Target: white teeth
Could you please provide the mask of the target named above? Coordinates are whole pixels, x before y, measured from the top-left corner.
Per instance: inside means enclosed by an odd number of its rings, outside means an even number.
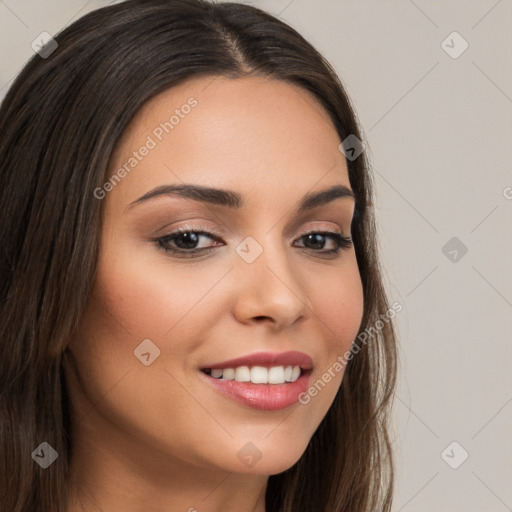
[[[284,384],[285,382],[285,373],[283,365],[278,367],[271,367],[268,371],[268,383],[273,384]]]
[[[252,383],[268,383],[268,372],[267,368],[259,366],[253,366],[250,372],[250,379]]]
[[[249,369],[247,366],[243,366],[235,369],[235,378],[234,380],[238,382],[249,382],[251,379],[251,374]]]
[[[301,370],[299,366],[277,366],[268,368],[261,366],[254,366],[250,369],[247,365],[235,368],[217,369],[212,369],[210,373],[211,377],[224,380],[234,380],[238,382],[251,382],[255,384],[282,384],[294,382],[301,376]]]
[[[223,378],[225,380],[234,380],[235,378],[235,370],[232,368],[227,368],[229,369],[219,370],[221,373],[219,377]]]

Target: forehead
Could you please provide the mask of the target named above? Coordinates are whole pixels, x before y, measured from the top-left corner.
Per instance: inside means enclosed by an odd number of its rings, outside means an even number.
[[[194,78],[172,87],[152,98],[141,108],[125,131],[125,139],[134,134],[142,128],[147,128],[168,119],[192,98],[196,99],[198,108],[193,107],[194,119],[217,115],[216,123],[220,125],[224,120],[239,121],[245,118],[260,122],[267,120],[276,126],[299,119],[304,120],[299,124],[305,129],[305,123],[315,121],[313,127],[317,129],[320,119],[334,131],[332,122],[327,113],[313,94],[295,84],[272,78],[257,76],[251,76],[244,78],[231,78],[217,76]],[[267,115],[271,112],[275,114],[269,120]]]
[[[186,182],[236,189],[243,194],[259,188],[268,192],[273,188],[283,186],[291,193],[294,188],[303,192],[320,180],[324,180],[324,184],[339,183],[349,184],[345,158],[338,148],[340,141],[330,117],[313,95],[300,87],[283,81],[260,77],[239,78],[209,77],[190,80],[167,90],[148,101],[136,115],[121,137],[111,159],[109,173],[114,173],[123,166],[129,170],[115,191],[116,200],[128,203],[152,187],[163,184]]]

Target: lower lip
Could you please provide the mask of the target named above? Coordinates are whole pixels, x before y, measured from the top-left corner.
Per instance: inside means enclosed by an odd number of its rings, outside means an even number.
[[[225,380],[214,378],[202,372],[202,376],[218,391],[240,403],[255,409],[270,411],[285,409],[297,403],[301,393],[305,392],[308,387],[310,372],[303,373],[295,382],[280,384],[256,384],[249,382],[239,382],[232,380]]]

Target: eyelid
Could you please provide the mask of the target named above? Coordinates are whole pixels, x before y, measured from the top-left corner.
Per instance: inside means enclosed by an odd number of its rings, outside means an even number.
[[[196,232],[201,231],[205,231],[219,238],[227,236],[226,230],[219,229],[214,226],[200,223],[195,225],[185,223],[173,228],[167,229],[171,224],[166,225],[161,229],[166,229],[166,233],[163,233],[160,237],[168,236],[177,232],[190,231]],[[350,236],[350,227],[349,225],[348,235],[338,224],[333,227],[332,224],[337,224],[331,221],[329,225],[324,221],[317,221],[317,224],[308,226],[300,231],[299,237],[309,234],[312,230],[316,232],[324,230],[330,232],[336,233],[345,236]]]
[[[169,233],[152,240],[162,247],[164,240],[168,239],[172,240],[182,233],[188,233],[192,232],[204,237],[221,242],[224,235],[221,231],[211,227],[203,225],[192,226],[190,225],[182,225],[175,228]],[[336,229],[318,226],[306,229],[293,240],[294,242],[301,240],[305,237],[312,234],[323,234],[331,237],[340,248],[349,246],[353,244],[351,234],[347,236],[341,228],[337,227]],[[187,250],[183,249],[170,250],[170,252],[187,254],[191,255],[195,253],[208,251],[216,246],[200,248]],[[338,251],[338,249],[327,251],[316,251],[319,255]]]
[[[194,225],[186,223],[173,227],[168,227],[173,224],[168,224],[157,230],[163,234],[154,236],[160,237],[164,237],[168,236],[177,232],[197,232],[202,231],[209,232],[210,234],[220,238],[227,236],[226,231],[215,227],[215,226],[204,224],[199,223]]]

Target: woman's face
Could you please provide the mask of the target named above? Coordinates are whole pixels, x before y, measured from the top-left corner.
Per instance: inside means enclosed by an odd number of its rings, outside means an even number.
[[[332,403],[344,375],[335,362],[350,348],[362,321],[363,293],[353,245],[337,247],[336,233],[349,237],[355,200],[338,193],[299,206],[319,192],[335,187],[351,189],[344,155],[338,149],[340,140],[327,114],[309,92],[283,82],[261,78],[234,79],[216,78],[190,80],[150,100],[133,120],[120,141],[109,165],[113,179],[95,194],[104,209],[98,266],[91,300],[70,348],[76,372],[69,375],[71,400],[78,417],[75,430],[129,459],[219,469],[240,473],[273,474],[284,471],[298,460]],[[182,196],[176,188],[186,186],[200,187]],[[315,397],[306,393],[319,380]]]

